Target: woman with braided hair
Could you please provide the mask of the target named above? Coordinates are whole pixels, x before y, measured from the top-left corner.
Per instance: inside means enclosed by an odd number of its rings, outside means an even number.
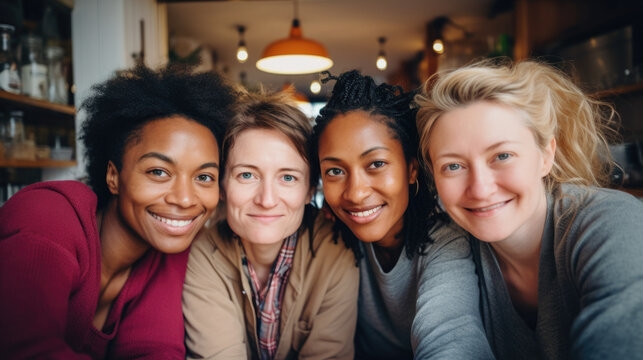
[[[435,207],[435,198],[424,185],[424,174],[417,161],[418,136],[415,124],[416,110],[411,106],[413,94],[387,84],[376,85],[373,79],[354,70],[329,79],[337,80],[330,99],[317,118],[313,138],[318,157],[316,164],[320,166],[325,200],[336,218],[334,230],[355,253],[360,270],[359,308],[356,335],[356,357],[369,359],[448,358],[472,359],[492,357],[479,316],[477,279],[468,241],[463,234],[430,211]]]

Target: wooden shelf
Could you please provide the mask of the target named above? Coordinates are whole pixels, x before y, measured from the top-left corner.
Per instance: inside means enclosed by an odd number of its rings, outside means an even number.
[[[643,90],[643,82],[640,83],[620,86],[614,88],[598,91],[591,94],[594,98],[605,98],[641,91]]]
[[[18,94],[14,94],[6,91],[0,90],[0,100],[4,100],[19,104],[27,107],[45,110],[54,112],[73,116],[76,114],[76,110],[73,106],[54,103],[47,101],[34,98],[23,95]]]
[[[39,168],[72,167],[77,165],[77,162],[74,160],[69,161],[47,160],[38,160],[34,161],[28,160],[0,160],[0,167],[23,168]]]

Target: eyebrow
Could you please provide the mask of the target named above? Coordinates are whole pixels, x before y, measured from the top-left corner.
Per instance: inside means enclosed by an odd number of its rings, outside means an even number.
[[[254,165],[241,163],[243,164],[237,164],[230,167],[230,170],[234,170],[235,168],[244,167],[259,170],[259,167]],[[307,172],[303,170],[295,168],[281,168],[280,167],[279,172],[285,172],[283,171],[290,172],[298,172],[304,174]]]
[[[495,143],[486,148],[485,151],[490,151],[507,144],[516,144],[520,142],[514,141],[501,141],[497,143]],[[460,157],[460,155],[456,153],[446,153],[444,154],[437,154],[438,158],[445,157]]]
[[[173,165],[176,165],[176,162],[169,157],[160,153],[156,152],[150,152],[141,156],[138,161],[140,162],[141,161],[148,158],[155,158]],[[218,169],[219,169],[219,165],[217,163],[211,162],[210,162],[202,164],[199,168],[199,169],[203,169],[212,167]]]
[[[369,149],[368,149],[361,154],[360,153],[360,158],[362,158],[366,156],[370,153],[377,150],[383,150],[390,151],[390,149],[384,146],[376,146]],[[341,159],[333,157],[326,157],[322,159],[320,159],[320,162],[325,161],[330,161],[339,162],[342,160]]]

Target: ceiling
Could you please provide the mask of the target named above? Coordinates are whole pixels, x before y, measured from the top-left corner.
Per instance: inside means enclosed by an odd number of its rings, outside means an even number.
[[[356,68],[380,81],[385,81],[387,76],[398,69],[402,61],[414,58],[423,48],[426,23],[440,16],[447,16],[482,40],[492,30],[484,20],[492,18],[491,14],[497,11],[499,0],[299,0],[298,11],[304,37],[316,40],[326,47],[335,65],[329,70],[334,74]],[[192,2],[166,0],[170,38],[177,40],[188,38],[212,51],[214,67],[224,72],[234,81],[240,81],[241,72],[246,74],[245,84],[254,88],[260,83],[270,89],[278,90],[287,82],[293,83],[298,91],[312,98],[316,97],[309,91],[309,83],[319,75],[275,75],[259,71],[255,65],[265,47],[274,40],[287,37],[294,14],[294,2],[289,0],[196,1]],[[245,39],[249,53],[249,60],[242,65],[236,61],[236,49],[238,41],[237,24],[246,26]],[[377,38],[384,35],[387,39],[385,47],[389,65],[386,71],[376,70],[375,62],[379,49]],[[321,98],[329,93],[332,84],[322,85]]]

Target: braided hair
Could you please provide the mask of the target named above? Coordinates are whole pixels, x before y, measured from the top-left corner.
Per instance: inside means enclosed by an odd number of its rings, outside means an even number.
[[[382,115],[373,117],[373,121],[383,121],[391,131],[391,135],[401,144],[407,165],[417,158],[419,138],[415,121],[417,110],[413,102],[416,91],[404,92],[402,88],[384,83],[377,85],[371,77],[360,74],[358,70],[351,70],[336,77],[324,72],[327,76],[321,82],[336,81],[329,101],[321,110],[315,121],[313,132],[313,149],[319,150],[319,140],[326,127],[336,116],[359,110],[364,111],[372,115]],[[418,185],[409,187],[409,203],[404,214],[403,230],[395,236],[402,238],[409,260],[417,254],[425,254],[427,244],[432,242],[428,232],[437,221],[436,207],[437,196],[426,187],[426,175],[421,167],[418,167]],[[335,238],[341,235],[346,246],[354,251],[357,260],[363,257],[357,238],[343,222],[336,220],[334,227]],[[314,166],[319,167],[318,153],[316,150]]]

